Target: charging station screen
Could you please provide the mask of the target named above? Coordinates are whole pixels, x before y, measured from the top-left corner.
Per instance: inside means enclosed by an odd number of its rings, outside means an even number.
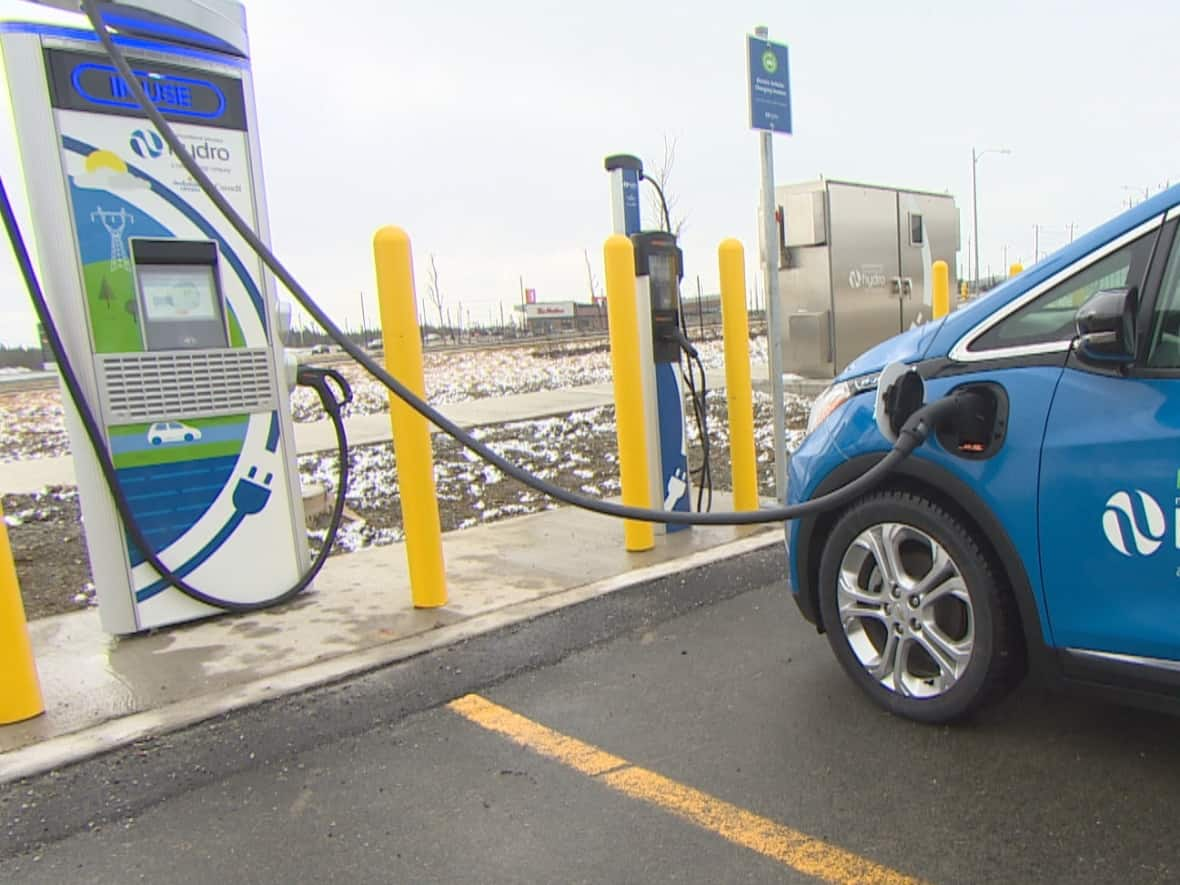
[[[677,284],[675,260],[673,254],[656,254],[648,256],[648,267],[650,279],[650,288],[653,310],[670,311],[677,309],[676,298],[676,290]]]
[[[208,265],[165,265],[161,266],[140,266],[137,271],[147,319],[152,322],[210,321],[219,319],[216,288],[213,276],[213,268]]]

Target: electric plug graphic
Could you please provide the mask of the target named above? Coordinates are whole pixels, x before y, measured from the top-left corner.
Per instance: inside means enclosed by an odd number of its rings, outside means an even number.
[[[678,467],[668,481],[666,497],[664,503],[664,510],[672,510],[682,497],[687,489],[687,477],[684,470]]]
[[[252,515],[261,512],[268,502],[272,492],[269,487],[273,479],[273,473],[267,473],[261,483],[255,480],[259,469],[255,466],[250,468],[246,477],[240,479],[233,492],[233,501],[235,509],[244,515]]]

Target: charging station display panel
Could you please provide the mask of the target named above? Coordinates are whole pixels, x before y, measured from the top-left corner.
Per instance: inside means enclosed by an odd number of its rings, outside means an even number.
[[[653,310],[663,312],[679,310],[677,293],[678,279],[675,255],[670,253],[653,253],[648,256],[648,266]]]
[[[148,351],[183,349],[225,348],[229,343],[217,273],[217,251],[214,243],[157,240],[153,241],[132,241],[132,245],[139,306]]]

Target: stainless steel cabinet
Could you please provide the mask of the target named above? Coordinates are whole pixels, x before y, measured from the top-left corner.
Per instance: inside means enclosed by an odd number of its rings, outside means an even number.
[[[931,264],[937,259],[946,261],[950,269],[952,294],[957,290],[956,259],[959,246],[959,213],[951,196],[830,180],[779,187],[776,194],[779,206],[780,330],[784,340],[784,370],[813,377],[832,377],[866,349],[932,316]]]

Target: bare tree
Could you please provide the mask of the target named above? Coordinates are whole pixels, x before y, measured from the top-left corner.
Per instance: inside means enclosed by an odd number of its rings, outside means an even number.
[[[596,277],[588,254],[588,250],[584,249],[584,258],[588,280],[589,291],[591,296],[591,302],[596,304],[602,293],[601,285]]]
[[[664,207],[654,188],[648,188],[648,201],[649,209],[657,222],[657,227],[664,229],[666,220],[671,230],[677,237],[681,236],[687,221],[687,215],[677,211],[679,197],[675,192],[671,182],[675,162],[678,138],[665,135],[663,141],[663,154],[661,162],[645,164],[644,176],[655,182],[663,194],[667,204],[667,219],[665,219]]]
[[[427,299],[435,308],[438,314],[440,334],[448,325],[444,317],[444,299],[439,285],[438,272],[435,257],[432,252],[429,257],[427,292]]]

